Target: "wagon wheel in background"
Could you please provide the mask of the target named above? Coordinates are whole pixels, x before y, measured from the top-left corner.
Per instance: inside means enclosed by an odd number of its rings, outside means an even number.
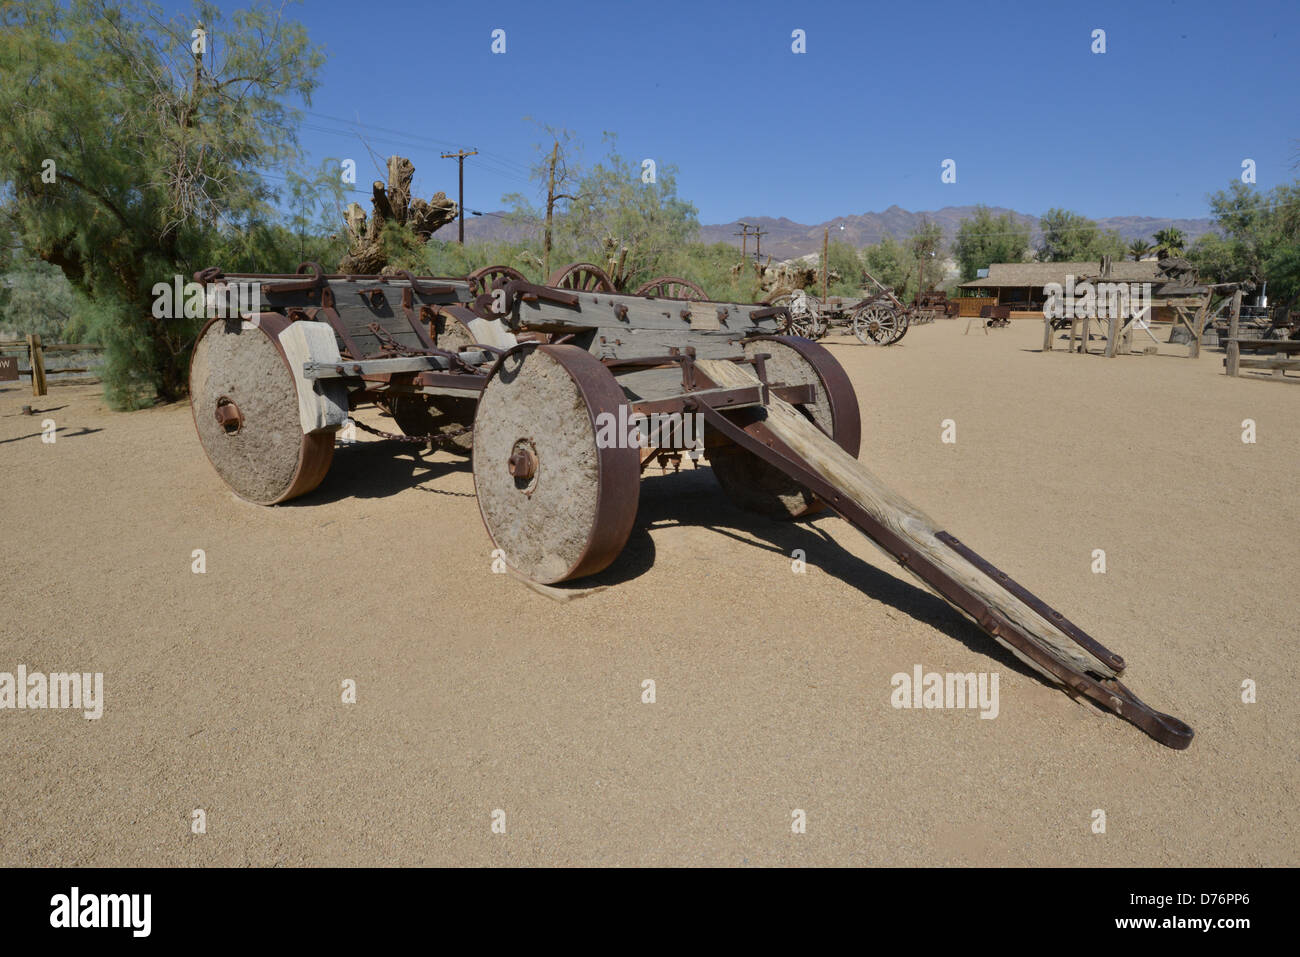
[[[478,296],[491,291],[498,280],[503,279],[508,282],[513,280],[526,281],[526,277],[519,271],[507,265],[489,265],[471,272],[467,278],[474,296]]]
[[[817,343],[793,336],[761,336],[745,341],[745,355],[766,354],[765,371],[768,382],[789,385],[811,384],[816,388],[813,402],[796,406],[850,455],[858,456],[861,436],[860,414],[854,389],[842,367],[826,348]],[[705,431],[705,451],[716,479],[731,500],[743,508],[777,518],[799,518],[817,513],[825,507],[809,491],[778,469],[747,450],[733,444],[709,426]]]
[[[572,263],[553,272],[546,282],[548,286],[579,291],[612,293],[616,291],[614,284],[605,272],[599,267],[590,263]]]
[[[473,434],[463,429],[472,429],[476,404],[473,399],[453,396],[395,393],[383,398],[382,406],[389,411],[400,430],[408,436],[433,435],[455,432],[459,433],[438,446],[454,454],[469,455],[472,449]],[[464,323],[444,309],[436,311],[431,330],[437,348],[453,352],[475,344],[474,336]],[[509,269],[509,267],[486,267],[494,270]]]
[[[637,288],[633,295],[643,297],[698,301],[708,301],[708,295],[700,286],[686,279],[670,276],[663,276],[648,281]]]
[[[855,310],[852,316],[852,331],[862,344],[889,345],[901,339],[908,326],[907,316],[882,303],[872,303]]]
[[[593,574],[607,567],[624,547],[636,516],[640,481],[640,458],[638,447],[602,447],[613,443],[598,442],[597,422],[607,413],[617,422],[619,407],[628,401],[612,373],[596,358],[576,346],[523,344],[509,351],[497,362],[481,394],[476,415],[473,466],[475,489],[482,519],[493,542],[511,568],[538,583],[553,583]]]
[[[802,291],[780,295],[770,300],[771,305],[788,307],[789,317],[782,331],[787,334],[813,340],[821,338],[827,331],[827,326],[820,313],[820,305],[815,297]]]
[[[260,505],[278,504],[311,491],[319,485],[332,463],[335,441],[334,431],[322,430],[304,435],[302,431],[296,380],[278,343],[275,319],[265,316],[260,324],[216,318],[207,324],[195,345],[190,365],[190,394],[193,417],[200,442],[220,477],[242,498]],[[288,322],[279,317],[281,328]]]

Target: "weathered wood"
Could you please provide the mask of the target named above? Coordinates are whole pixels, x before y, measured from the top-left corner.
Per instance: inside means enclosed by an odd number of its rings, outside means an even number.
[[[33,389],[33,396],[38,397],[46,395],[47,390],[42,344],[40,335],[28,334],[26,339],[29,352]]]
[[[1044,327],[1043,352],[1053,351],[1053,331],[1051,318],[1045,315],[1044,318]]]
[[[1300,359],[1272,358],[1274,359],[1240,359],[1237,365],[1238,369],[1262,369],[1273,370],[1275,377],[1288,369],[1300,370]]]
[[[1114,677],[1114,669],[1084,649],[936,537],[941,527],[911,503],[894,492],[858,460],[847,453],[795,408],[774,395],[767,407],[766,425],[799,455],[806,464],[867,513],[909,543],[998,614],[1012,622],[1048,653],[1074,668]],[[724,361],[702,360],[699,367],[719,386],[740,387],[757,381],[747,367]],[[1022,661],[1054,683],[1060,682],[999,638],[998,640]]]
[[[1227,356],[1225,361],[1226,369],[1226,374],[1230,376],[1238,376],[1240,367],[1240,350],[1239,343],[1234,338],[1229,340],[1227,347]]]
[[[1195,358],[1199,357],[1201,338],[1208,320],[1210,307],[1213,297],[1208,290],[1196,315],[1195,324],[1192,328],[1192,339],[1188,346],[1188,358]]]
[[[1115,357],[1118,344],[1119,333],[1123,323],[1121,319],[1112,315],[1108,320],[1108,328],[1107,341],[1104,353],[1105,357],[1111,358]]]
[[[1238,331],[1242,298],[1242,291],[1239,287],[1233,295],[1228,335],[1229,340],[1238,338]]]

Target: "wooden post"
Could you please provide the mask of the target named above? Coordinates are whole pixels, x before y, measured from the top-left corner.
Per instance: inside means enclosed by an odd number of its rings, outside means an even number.
[[[1052,319],[1045,314],[1044,318],[1045,330],[1044,328],[1043,352],[1053,351],[1053,338]]]
[[[1108,330],[1107,341],[1104,353],[1105,357],[1111,358],[1115,357],[1118,344],[1119,330],[1122,321],[1117,316],[1111,316],[1108,320]]]
[[[28,348],[32,378],[33,396],[38,397],[47,395],[46,381],[43,357],[43,349],[40,335],[28,334],[26,338]]]
[[[1188,353],[1188,358],[1198,358],[1200,349],[1200,340],[1209,315],[1210,307],[1213,297],[1213,292],[1207,289],[1203,303],[1196,313],[1195,321]]]
[[[1239,286],[1234,293],[1232,301],[1228,339],[1236,339],[1238,336],[1238,330],[1242,297],[1242,292]]]
[[[1240,350],[1238,342],[1235,338],[1230,338],[1227,347],[1226,370],[1226,374],[1230,376],[1239,376]]]

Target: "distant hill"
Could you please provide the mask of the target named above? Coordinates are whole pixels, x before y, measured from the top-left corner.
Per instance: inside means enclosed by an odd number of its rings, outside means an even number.
[[[765,232],[761,240],[763,253],[778,260],[792,258],[820,251],[824,229],[829,227],[832,238],[860,247],[878,243],[887,235],[900,240],[912,233],[923,219],[938,223],[950,242],[961,221],[974,215],[976,206],[945,207],[939,210],[910,212],[895,205],[883,211],[843,216],[818,224],[802,224],[783,217],[752,216],[730,223],[701,225],[700,239],[706,243],[723,242],[740,247],[739,222],[743,221]],[[1173,226],[1183,231],[1189,243],[1214,228],[1211,219],[1179,219],[1137,216],[1121,216],[1097,219],[1100,229],[1116,229],[1126,240],[1151,239],[1155,232]],[[516,240],[526,235],[526,231],[507,222],[500,212],[466,220],[466,238],[482,240]],[[1030,225],[1032,242],[1039,242],[1038,216],[992,206],[995,216],[1010,212],[1018,221]],[[436,233],[438,239],[456,239],[456,228],[453,223]],[[753,238],[748,245],[753,252]]]

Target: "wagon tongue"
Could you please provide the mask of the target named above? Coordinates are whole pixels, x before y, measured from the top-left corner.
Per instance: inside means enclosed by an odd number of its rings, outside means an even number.
[[[878,478],[788,403],[773,395],[766,406],[722,412],[702,402],[698,406],[709,424],[735,443],[799,482],[931,589],[1028,665],[1071,695],[1081,695],[1133,724],[1164,745],[1179,750],[1189,747],[1194,731],[1184,723],[1145,704],[1118,679],[1126,662],[946,531],[940,531],[931,519],[883,485]],[[750,374],[735,363],[700,360],[700,371],[719,385],[735,385]]]

